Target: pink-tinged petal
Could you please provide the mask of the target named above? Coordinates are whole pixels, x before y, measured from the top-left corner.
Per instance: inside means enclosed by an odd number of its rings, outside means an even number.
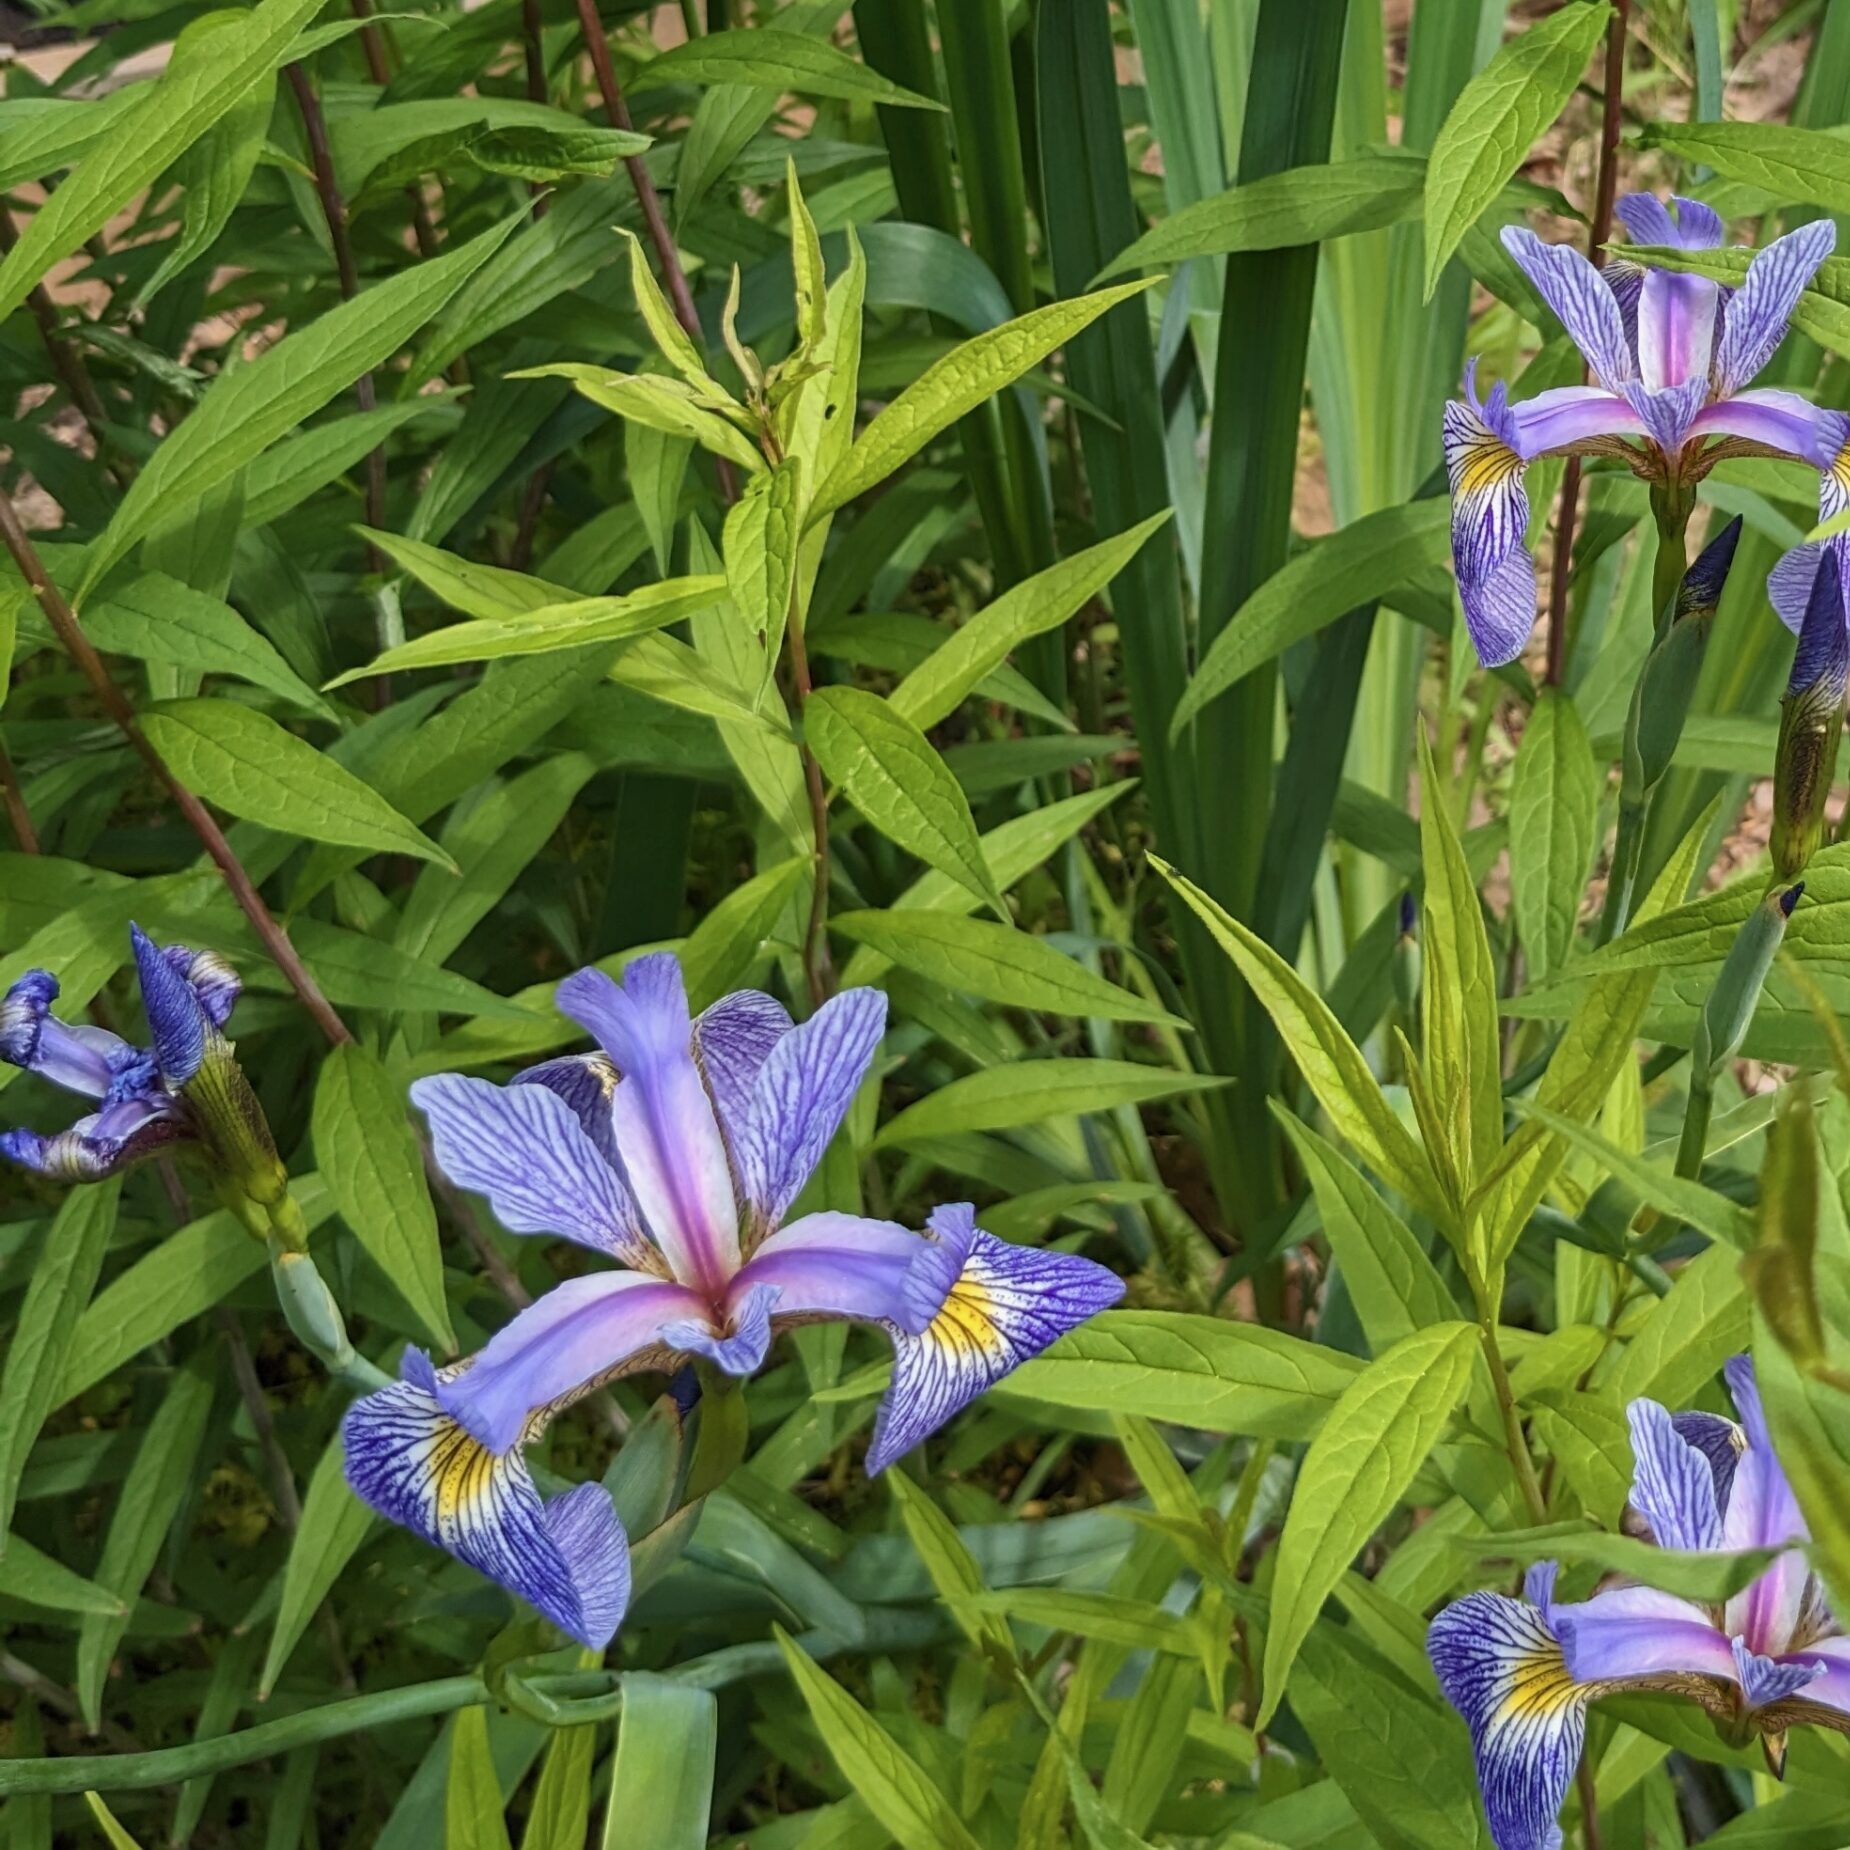
[[[625,1271],[567,1280],[552,1289],[505,1325],[469,1363],[440,1377],[436,1392],[446,1411],[492,1452],[504,1452],[522,1442],[533,1417],[575,1397],[583,1389],[628,1367],[641,1367],[660,1361],[677,1346],[665,1338],[664,1326],[682,1322],[709,1323],[706,1302],[683,1286]]]
[[[1429,1628],[1427,1648],[1443,1694],[1469,1727],[1485,1811],[1497,1850],[1557,1850],[1563,1839],[1557,1818],[1583,1748],[1587,1694],[1570,1678],[1546,1614],[1534,1605],[1499,1594],[1478,1591],[1441,1610]]]
[[[1729,1600],[1725,1614],[1726,1628],[1755,1653],[1776,1657],[1790,1645],[1805,1607],[1809,1570],[1804,1554],[1790,1545],[1809,1540],[1809,1531],[1770,1441],[1750,1359],[1737,1355],[1723,1370],[1747,1436],[1747,1448],[1738,1464],[1723,1525],[1723,1546],[1731,1551],[1783,1547],[1787,1549],[1749,1587]]]
[[[583,1645],[601,1650],[616,1630],[629,1601],[630,1579],[628,1543],[607,1490],[590,1483],[543,1504],[519,1453],[495,1456],[466,1432],[440,1406],[438,1382],[427,1357],[413,1349],[406,1354],[403,1381],[355,1403],[342,1424],[346,1474],[357,1495],[378,1512],[447,1551],[526,1601]]]
[[[747,990],[731,993],[712,1004],[693,1023],[693,1048],[737,1171],[757,1078],[774,1047],[793,1027],[791,1016],[779,1001],[761,992]]]
[[[1836,232],[1833,220],[1822,217],[1774,241],[1756,255],[1742,284],[1729,301],[1722,335],[1715,354],[1715,371],[1718,396],[1731,396],[1747,386],[1766,364],[1785,335],[1790,315],[1816,272],[1834,248]]]
[[[1751,442],[1822,469],[1828,468],[1844,447],[1850,421],[1843,412],[1823,409],[1793,392],[1775,388],[1753,388],[1712,403],[1698,412],[1689,426],[1691,437],[1728,436]]]
[[[1805,1690],[1807,1700],[1850,1715],[1850,1638],[1833,1637],[1820,1640],[1784,1655],[1781,1662],[1814,1667],[1815,1678]]]
[[[662,1335],[668,1347],[707,1360],[728,1374],[743,1377],[754,1373],[762,1365],[773,1338],[771,1314],[777,1308],[780,1294],[776,1285],[762,1284],[734,1294],[735,1306],[724,1330],[716,1330],[708,1316],[679,1320],[663,1325]]]
[[[677,1279],[716,1297],[739,1266],[738,1216],[727,1149],[691,1051],[692,1025],[678,962],[670,953],[637,958],[626,968],[622,988],[597,969],[581,969],[558,985],[558,1007],[597,1036],[621,1075],[612,1103],[616,1140],[627,1180],[647,1226]]]
[[[1716,1627],[1701,1607],[1648,1587],[1624,1587],[1598,1594],[1585,1602],[1554,1607],[1552,1615],[1567,1667],[1576,1682],[1588,1684],[1680,1673],[1735,1678],[1731,1639]]]
[[[1615,394],[1636,376],[1636,366],[1627,342],[1620,306],[1599,271],[1581,252],[1571,246],[1548,244],[1524,227],[1505,227],[1501,240],[1588,361],[1599,384]]]
[[[1507,414],[1515,451],[1526,462],[1546,452],[1570,450],[1598,437],[1641,435],[1645,424],[1626,399],[1594,386],[1556,387],[1509,406]]]
[[[1494,430],[1481,409],[1469,400],[1448,402],[1443,413],[1443,443],[1452,499],[1452,550],[1462,606],[1473,642],[1485,666],[1501,666],[1520,654],[1536,622],[1535,565],[1525,546],[1530,504],[1523,483],[1524,463],[1507,439]]]
[[[1666,1549],[1712,1551],[1721,1546],[1721,1517],[1715,1493],[1714,1472],[1706,1456],[1678,1432],[1668,1411],[1654,1401],[1639,1399],[1628,1405],[1628,1423],[1635,1464],[1630,1500],[1649,1526],[1655,1545]]]
[[[1716,330],[1719,287],[1714,281],[1699,276],[1652,270],[1645,275],[1637,310],[1637,347],[1640,376],[1647,389],[1654,391],[1698,381],[1706,397]]]
[[[537,1082],[503,1087],[463,1075],[445,1074],[417,1080],[410,1089],[412,1101],[426,1116],[438,1165],[455,1185],[486,1196],[501,1224],[517,1234],[554,1234],[648,1269],[659,1261],[643,1234],[636,1207],[618,1174],[597,1150],[580,1119],[552,1088]]]
[[[922,1328],[938,1306],[932,1305],[922,1321],[915,1318],[905,1287],[914,1264],[934,1250],[926,1239],[899,1224],[829,1210],[803,1217],[764,1240],[734,1281],[727,1299],[729,1310],[755,1289],[768,1286],[778,1290],[777,1315],[836,1317]]]
[[[972,1206],[961,1204],[938,1208],[929,1219],[939,1264],[915,1267],[906,1280],[915,1322],[935,1299],[937,1308],[917,1334],[894,1329],[894,1377],[877,1413],[866,1469],[875,1473],[931,1435],[979,1394],[1072,1329],[1122,1298],[1124,1282],[1105,1268],[1078,1256],[1010,1245],[976,1228]]]
[[[807,1021],[783,1037],[771,1051],[756,1079],[750,1114],[739,1151],[742,1187],[762,1226],[775,1228],[821,1159],[877,1052],[885,1021],[886,999],[882,991],[857,987],[832,998]]]

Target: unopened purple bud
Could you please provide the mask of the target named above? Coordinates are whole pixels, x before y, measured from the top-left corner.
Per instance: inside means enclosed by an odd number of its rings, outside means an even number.
[[[1676,601],[1675,616],[1678,622],[1691,615],[1711,615],[1718,606],[1733,562],[1743,526],[1743,519],[1738,514],[1705,548],[1683,577]]]

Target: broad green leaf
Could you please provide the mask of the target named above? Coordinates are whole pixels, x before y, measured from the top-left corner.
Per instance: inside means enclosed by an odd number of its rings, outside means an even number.
[[[1740,1271],[1740,1254],[1732,1248],[1714,1244],[1681,1269],[1670,1292],[1657,1301],[1632,1333],[1616,1368],[1601,1386],[1621,1404],[1648,1397],[1672,1408],[1688,1405],[1728,1358],[1746,1347],[1752,1331],[1751,1307]]]
[[[336,481],[397,430],[419,419],[430,419],[439,426],[457,417],[455,393],[425,394],[409,400],[335,418],[276,443],[249,464],[244,473],[244,526],[256,529],[282,517],[318,491]],[[94,617],[94,606],[85,619]]]
[[[1111,1415],[1129,1414],[1201,1430],[1299,1442],[1313,1435],[1363,1366],[1353,1356],[1260,1325],[1191,1314],[1154,1311],[1109,1311],[1094,1318],[1012,1373],[997,1392],[1033,1402]]]
[[[776,1638],[814,1726],[845,1779],[887,1832],[906,1850],[980,1850],[977,1842],[938,1787],[863,1705],[826,1674],[780,1627],[774,1627]]]
[[[1353,1300],[1372,1351],[1377,1355],[1411,1332],[1458,1317],[1458,1306],[1417,1237],[1339,1150],[1277,1102],[1271,1108],[1295,1145],[1314,1193],[1326,1238]]]
[[[382,363],[435,314],[511,233],[519,219],[510,220],[431,260],[408,267],[284,337],[254,360],[219,376],[192,413],[163,442],[139,472],[104,532],[87,550],[77,596],[80,601],[129,550],[185,502],[212,491],[288,431]],[[263,11],[284,1],[266,0]]]
[[[982,1069],[950,1082],[899,1113],[882,1128],[874,1140],[877,1148],[935,1137],[1012,1128],[1051,1118],[1104,1110],[1215,1088],[1227,1082],[1219,1078],[1130,1062],[1103,1059],[1053,1057]]]
[[[1557,688],[1547,687],[1532,708],[1511,775],[1510,804],[1510,851],[1513,906],[1533,982],[1542,982],[1569,957],[1594,846],[1603,779],[1595,765],[1590,742],[1572,699]]]
[[[1776,1451],[1811,1532],[1813,1560],[1831,1594],[1834,1610],[1850,1604],[1850,1504],[1843,1492],[1850,1470],[1850,1396],[1842,1386],[1804,1374],[1758,1318],[1753,1347],[1757,1377]]]
[[[292,43],[320,9],[321,0],[263,0],[237,26],[220,28],[218,21],[198,20],[177,41],[169,67],[157,82],[135,87],[135,101],[112,115],[105,132],[85,152],[77,168],[36,212],[0,266],[0,319],[11,315],[38,281],[62,259],[75,252],[237,104],[287,56]]]
[[[790,908],[803,900],[812,869],[809,860],[794,858],[777,863],[732,890],[706,913],[682,946],[681,961],[691,1007],[697,1011],[748,982],[776,926]]]
[[[61,1613],[113,1617],[125,1616],[130,1608],[121,1595],[81,1576],[18,1535],[8,1535],[0,1558],[0,1596]]]
[[[301,1518],[285,1565],[277,1611],[258,1686],[259,1700],[267,1700],[310,1620],[374,1525],[374,1514],[350,1489],[345,1478],[343,1445],[338,1430],[319,1458],[303,1499]]]
[[[1006,1615],[1052,1632],[1066,1631],[1133,1650],[1148,1649],[1191,1658],[1198,1650],[1197,1628],[1153,1602],[1112,1593],[1036,1587],[1014,1587],[976,1595],[971,1602],[978,1611]]]
[[[503,1813],[503,1799],[488,1732],[486,1710],[474,1705],[460,1709],[451,1725],[444,1811],[444,1850],[510,1850],[510,1841]]]
[[[450,1353],[457,1347],[443,1291],[441,1252],[436,1218],[421,1164],[417,1140],[406,1117],[405,1094],[375,1055],[353,1041],[333,1048],[324,1060],[316,1087],[313,1111],[313,1136],[319,1171],[343,1218],[426,1331]]]
[[[1316,243],[1397,224],[1418,214],[1426,182],[1426,157],[1412,149],[1386,149],[1341,161],[1288,169],[1179,207],[1119,253],[1094,279],[1095,284],[1135,269],[1176,264],[1198,257],[1283,248]]]
[[[256,709],[223,698],[173,701],[144,715],[141,724],[150,741],[181,782],[208,801],[234,815],[304,838],[358,848],[407,854],[454,868],[446,853],[366,783]]]
[[[1588,1514],[1610,1530],[1617,1529],[1630,1494],[1633,1460],[1626,1417],[1616,1404],[1597,1393],[1556,1391],[1523,1397],[1523,1407],[1548,1453]]]
[[[641,1672],[628,1672],[623,1678],[623,1704],[608,1808],[602,1840],[604,1850],[628,1850],[628,1846],[646,1844],[665,1850],[704,1850],[708,1841],[717,1744],[717,1703],[713,1692]]]
[[[115,1228],[120,1182],[114,1178],[70,1190],[50,1224],[42,1250],[33,1266],[0,1373],[0,1537],[10,1529],[20,1481],[28,1456],[50,1411],[66,1397],[58,1388]]]
[[[1010,588],[948,638],[901,682],[889,698],[892,708],[923,730],[939,723],[1022,643],[1063,623],[1114,580],[1152,534],[1171,517],[1166,510],[1105,541],[1070,556]]]
[[[1528,156],[1538,136],[1559,116],[1603,37],[1612,10],[1599,0],[1557,9],[1508,42],[1460,92],[1434,142],[1428,163],[1425,204],[1425,298],[1431,300],[1443,269],[1462,238]]]
[[[1001,925],[934,912],[895,909],[836,914],[829,922],[831,929],[880,953],[885,959],[934,983],[989,1000],[1027,1009],[1104,1019],[1181,1024],[1160,1007],[1110,983],[1041,938]]]
[[[337,717],[329,704],[294,672],[273,645],[227,604],[159,572],[150,572],[91,604],[84,612],[83,627],[97,648],[195,672],[233,674],[327,721]]]
[[[796,587],[803,519],[802,492],[803,464],[791,456],[749,481],[726,517],[723,532],[725,577],[734,611],[762,654],[762,671],[753,690],[762,697],[778,661]]]
[[[1300,1468],[1278,1548],[1271,1619],[1266,1635],[1262,1701],[1254,1726],[1263,1729],[1281,1704],[1296,1657],[1325,1600],[1376,1529],[1395,1506],[1437,1442],[1469,1382],[1479,1334],[1471,1324],[1455,1321],[1435,1325],[1402,1339],[1373,1362],[1347,1389],[1311,1443]]]
[[[58,1359],[59,1373],[51,1404],[62,1404],[104,1379],[139,1352],[219,1302],[266,1265],[266,1251],[229,1210],[219,1210],[188,1223],[110,1281],[80,1317]],[[291,1187],[311,1232],[333,1212],[327,1193],[316,1177],[295,1177]],[[90,1197],[95,1187],[74,1192],[73,1199]]]
[[[1014,1662],[1016,1652],[1010,1628],[1002,1614],[982,1611],[973,1602],[986,1591],[981,1569],[952,1522],[924,1489],[912,1483],[903,1472],[893,1472],[886,1480],[897,1503],[906,1532],[931,1578],[933,1586],[971,1644],[1001,1666]]]
[[[565,173],[607,174],[621,160],[645,153],[651,138],[632,132],[588,123],[579,116],[541,102],[489,94],[383,102],[369,109],[344,111],[329,123],[337,181],[350,199],[375,186],[406,183],[445,156],[461,155],[487,171],[532,179],[556,178]]]
[[[897,85],[826,40],[762,24],[751,28],[711,32],[671,49],[643,66],[637,88],[654,88],[673,83],[734,84],[899,107],[939,111],[944,105]]]
[[[1299,1069],[1336,1129],[1394,1189],[1432,1214],[1444,1214],[1436,1182],[1424,1152],[1398,1119],[1363,1057],[1328,1006],[1274,950],[1228,914],[1204,892],[1153,855],[1150,861],[1204,923],[1266,1008]]]
[[[1453,1547],[1474,1558],[1525,1563],[1543,1559],[1592,1563],[1607,1572],[1625,1575],[1629,1580],[1702,1603],[1721,1604],[1756,1580],[1778,1554],[1776,1549],[1760,1548],[1734,1552],[1693,1552],[1658,1547],[1636,1536],[1608,1533],[1571,1523],[1483,1536],[1454,1536]]]
[[[684,381],[648,374],[626,373],[581,363],[556,363],[516,371],[507,376],[515,379],[557,377],[569,380],[580,395],[626,419],[638,422],[671,436],[689,439],[733,462],[750,475],[760,472],[767,466],[749,437],[706,401],[718,388],[702,394]]]
[[[1765,191],[1780,203],[1819,205],[1832,212],[1850,212],[1850,144],[1832,133],[1775,122],[1694,122],[1649,124],[1642,142],[1709,168],[1721,175]]]
[[[874,418],[833,472],[820,485],[808,513],[812,523],[877,485],[951,424],[1015,380],[1118,303],[1142,293],[1150,284],[1138,281],[1047,305],[971,338],[932,365]]]
[[[82,1712],[92,1731],[99,1726],[104,1682],[112,1656],[128,1625],[127,1603],[138,1597],[155,1563],[167,1530],[188,1494],[197,1450],[204,1435],[217,1372],[212,1350],[201,1351],[189,1365],[175,1372],[144,1434],[115,1505],[95,1576],[96,1582],[126,1603],[120,1615],[87,1614],[82,1624],[77,1647],[77,1685]]]
[[[51,95],[17,96],[0,100],[0,188],[11,191],[23,181],[46,180],[82,157],[107,134],[121,115],[144,108],[147,94],[139,85],[127,84],[102,96],[77,99]]]
[[[950,876],[1008,920],[1005,903],[984,858],[966,797],[922,731],[876,695],[846,685],[818,688],[804,704],[804,734],[822,769],[872,827],[932,867]]]
[[[598,1729],[589,1725],[557,1728],[551,1731],[521,1839],[521,1850],[585,1850],[590,1827],[592,1772],[598,1749]]]
[[[786,763],[796,762],[794,744],[779,705],[758,703],[758,680],[741,680],[674,636],[657,633],[636,639],[618,655],[607,675],[611,681],[667,705],[714,719],[729,747],[743,730],[776,742]],[[694,610],[693,616],[710,615],[717,625],[734,622],[732,608],[723,591]],[[758,653],[755,639],[747,644],[746,659],[754,676],[760,671],[750,658]]]
[[[1175,743],[1210,703],[1295,642],[1315,633],[1348,611],[1389,594],[1449,556],[1450,510],[1444,498],[1431,498],[1368,514],[1307,547],[1265,581],[1214,637],[1177,705],[1170,723],[1170,740]]]
[[[1424,1074],[1443,1106],[1441,1124],[1463,1195],[1493,1165],[1502,1145],[1503,1112],[1498,980],[1477,888],[1449,809],[1449,791],[1437,772],[1423,723],[1418,729],[1422,795],[1420,824],[1423,878],[1421,1006]]]
[[[570,649],[646,635],[709,606],[725,593],[725,580],[715,575],[669,579],[629,594],[555,601],[509,618],[489,618],[449,625],[392,647],[361,668],[351,669],[327,683],[332,688],[382,673]]]
[[[1526,1114],[1543,1124],[1632,1190],[1643,1202],[1674,1222],[1685,1222],[1715,1240],[1745,1253],[1754,1243],[1754,1217],[1733,1200],[1697,1180],[1680,1177],[1670,1169],[1624,1150],[1590,1125],[1551,1110],[1537,1102],[1518,1107]]]

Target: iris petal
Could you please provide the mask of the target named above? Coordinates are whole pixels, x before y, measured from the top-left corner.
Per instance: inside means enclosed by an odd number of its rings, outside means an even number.
[[[1452,549],[1461,602],[1475,648],[1486,666],[1496,667],[1515,659],[1526,643],[1536,621],[1536,581],[1534,564],[1525,546],[1530,504],[1523,482],[1524,464],[1515,450],[1491,428],[1479,408],[1465,400],[1447,403],[1443,419],[1444,452],[1452,498]]]
[[[1834,248],[1836,232],[1833,220],[1823,217],[1777,239],[1757,253],[1742,284],[1730,300],[1715,357],[1715,374],[1719,397],[1730,396],[1749,384],[1765,365],[1785,335],[1789,318],[1820,265]]]
[[[1716,1550],[1721,1543],[1721,1518],[1715,1494],[1714,1473],[1705,1455],[1682,1438],[1667,1410],[1651,1400],[1633,1400],[1627,1413],[1635,1464],[1630,1500],[1647,1522],[1658,1547],[1682,1550]]]
[[[767,1059],[778,1043],[794,1027],[788,1011],[772,997],[755,991],[739,991],[725,996],[706,1009],[693,1023],[693,1040],[696,1056],[737,1170],[751,1111],[755,1085]]]
[[[828,1210],[793,1222],[765,1240],[733,1282],[727,1304],[735,1308],[750,1291],[769,1285],[779,1290],[778,1311],[781,1316],[841,1317],[920,1328],[939,1307],[933,1301],[922,1320],[914,1320],[905,1285],[914,1266],[938,1250],[918,1234],[897,1224]]]
[[[1548,244],[1524,227],[1505,227],[1501,240],[1585,356],[1599,384],[1616,394],[1636,376],[1636,367],[1627,342],[1620,306],[1599,271],[1583,254],[1569,245]]]
[[[1552,1615],[1570,1674],[1581,1684],[1683,1675],[1707,1675],[1732,1680],[1734,1672],[1730,1642],[1701,1606],[1646,1587],[1620,1587],[1596,1595],[1588,1601],[1556,1607]]]

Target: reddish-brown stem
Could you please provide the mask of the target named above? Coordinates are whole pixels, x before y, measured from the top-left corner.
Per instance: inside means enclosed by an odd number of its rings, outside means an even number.
[[[107,413],[81,355],[62,333],[57,309],[43,285],[36,283],[27,295],[27,305],[35,321],[51,364],[89,428],[100,456],[104,449]],[[6,204],[0,200],[0,254],[10,253],[18,239],[17,227]]]
[[[4,744],[0,740],[0,794],[12,831],[20,851],[35,856],[42,852],[42,846],[32,821],[16,771]]]
[[[545,507],[554,466],[549,460],[536,467],[529,479],[524,492],[515,535],[509,559],[512,569],[525,572],[530,564],[538,521]]]
[[[359,35],[372,81],[383,89],[390,82],[391,70],[383,29],[372,21],[372,11],[369,0],[350,0],[353,17],[363,22]],[[436,254],[439,248],[435,230],[419,186],[414,180],[404,188],[410,205],[413,229],[420,256],[427,260]]]
[[[819,763],[805,740],[801,752],[815,848],[814,886],[803,946],[803,962],[813,1007],[820,1007],[833,989],[833,973],[826,933],[830,854],[829,848],[827,796]],[[813,690],[801,622],[789,622],[785,636],[800,717]]]
[[[1621,126],[1624,65],[1631,0],[1616,0],[1605,49],[1603,112],[1589,255],[1596,267],[1604,265],[1616,198],[1618,146]],[[1551,686],[1560,684],[1565,666],[1568,594],[1581,479],[1580,457],[1568,458],[1563,474],[1551,570],[1545,679]]]

